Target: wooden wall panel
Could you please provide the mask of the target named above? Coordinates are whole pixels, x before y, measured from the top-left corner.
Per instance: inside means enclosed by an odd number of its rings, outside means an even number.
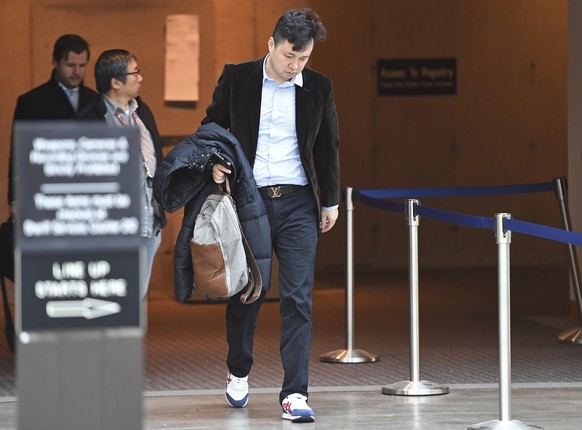
[[[317,44],[309,65],[334,79],[342,140],[342,186],[365,188],[478,185],[539,182],[566,175],[567,154],[566,73],[567,0],[438,0],[368,0],[357,3],[346,0],[279,1],[265,0],[127,0],[123,2],[111,0],[4,0],[0,5],[0,33],[4,42],[0,48],[5,67],[0,68],[0,128],[2,172],[0,191],[4,192],[10,122],[17,94],[47,80],[51,67],[50,55],[55,38],[65,32],[79,32],[91,42],[93,56],[87,81],[93,87],[92,67],[95,59],[102,50],[120,46],[135,51],[144,72],[143,96],[154,111],[162,133],[174,142],[197,129],[224,63],[246,61],[266,54],[266,43],[277,18],[288,8],[310,5],[321,15],[328,30],[328,41]],[[182,13],[200,15],[200,101],[193,105],[165,104],[163,99],[164,25],[166,15]],[[453,96],[380,97],[376,93],[376,63],[378,59],[450,57],[457,58],[458,94]],[[487,232],[424,220],[421,227],[421,263],[423,267],[490,266],[496,264],[493,236]],[[359,269],[403,268],[407,266],[407,227],[403,217],[359,205],[356,210],[356,261]],[[558,208],[551,193],[533,196],[436,200],[424,202],[441,208],[490,217],[496,211],[510,212],[519,219],[559,226]],[[513,239],[512,262],[525,265],[566,264],[565,248],[555,243],[521,236]],[[333,231],[322,236],[317,261],[318,270],[343,269],[345,261],[345,215],[342,209],[340,221]],[[171,276],[172,251],[182,214],[171,214],[153,280],[160,283]],[[0,215],[6,215],[5,199],[0,199]]]
[[[345,0],[330,3],[316,0],[311,3],[328,24],[329,40],[317,47],[313,57],[313,64],[334,79],[342,139],[342,183],[359,188],[375,188],[479,185],[545,182],[566,174],[566,1],[519,0],[508,3],[501,0],[462,0],[420,1],[380,0],[358,4]],[[450,58],[457,59],[457,94],[453,96],[415,96],[381,97],[376,94],[376,63],[378,59]],[[427,220],[421,222],[421,267],[490,266],[497,264],[493,236],[485,232]],[[407,233],[404,219],[394,214],[361,206],[356,207],[356,260],[361,267],[382,268],[407,266]],[[459,199],[433,199],[423,204],[468,214],[491,216],[496,212],[511,212],[515,218],[560,227],[558,206],[551,192],[526,196]],[[516,234],[513,241],[512,261],[516,264],[565,264],[567,253],[564,245]],[[332,250],[341,249],[343,228],[342,224],[324,240],[319,262],[324,266],[336,262]]]

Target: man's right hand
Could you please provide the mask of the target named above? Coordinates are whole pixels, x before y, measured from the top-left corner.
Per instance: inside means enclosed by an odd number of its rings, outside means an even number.
[[[212,168],[212,175],[215,182],[215,183],[220,184],[225,182],[226,178],[226,174],[230,174],[231,170],[220,164],[214,164]]]

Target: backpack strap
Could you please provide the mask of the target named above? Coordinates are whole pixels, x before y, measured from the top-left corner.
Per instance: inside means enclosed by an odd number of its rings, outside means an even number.
[[[255,302],[260,297],[262,290],[262,277],[258,265],[249,245],[237,215],[237,219],[245,253],[247,263],[248,281],[240,297],[241,303],[248,304]],[[220,183],[218,185],[219,193],[225,193],[230,195],[230,186],[229,175],[227,175],[224,184],[225,189],[223,190]]]
[[[255,258],[251,251],[245,235],[241,227],[241,234],[247,262],[249,275],[249,280],[242,295],[240,297],[241,302],[248,304],[252,303],[260,297],[262,290],[262,277]]]

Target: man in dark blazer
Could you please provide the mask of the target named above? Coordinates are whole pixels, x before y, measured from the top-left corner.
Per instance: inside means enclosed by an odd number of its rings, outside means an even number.
[[[135,55],[124,49],[113,49],[102,52],[95,65],[95,79],[99,97],[97,102],[80,111],[74,118],[86,120],[100,120],[113,127],[136,127],[139,131],[139,142],[143,172],[142,178],[143,182],[144,199],[147,209],[143,215],[141,235],[146,238],[146,246],[147,260],[145,281],[141,285],[140,298],[145,299],[147,292],[155,255],[161,243],[161,230],[166,224],[165,215],[153,196],[153,178],[158,165],[163,158],[163,142],[159,133],[152,111],[139,97],[139,93],[143,80]]]
[[[299,422],[314,422],[315,414],[307,404],[309,355],[312,330],[312,294],[316,246],[319,234],[331,230],[338,216],[339,192],[339,131],[331,79],[305,67],[316,41],[325,39],[326,30],[318,15],[310,9],[287,11],[278,21],[272,36],[268,41],[269,54],[260,60],[234,65],[225,65],[203,123],[214,122],[231,131],[238,140],[251,165],[271,223],[273,248],[279,262],[280,313],[282,321],[280,349],[284,378],[279,398],[284,419]],[[250,305],[242,304],[237,296],[230,299],[227,308],[227,339],[229,347],[227,362],[226,400],[232,407],[245,407],[248,401],[248,377],[253,361],[252,352],[254,332],[259,309],[265,297],[263,292],[261,299]],[[213,179],[219,184],[231,170],[218,164],[213,167]]]
[[[55,43],[52,56],[53,68],[50,80],[18,97],[13,119],[14,121],[25,120],[64,120],[72,118],[78,110],[95,103],[98,99],[98,94],[83,84],[90,55],[89,45],[80,35],[66,34],[58,38]],[[13,142],[11,146],[11,160],[9,165],[8,192],[9,204],[14,201],[13,179],[12,168]]]

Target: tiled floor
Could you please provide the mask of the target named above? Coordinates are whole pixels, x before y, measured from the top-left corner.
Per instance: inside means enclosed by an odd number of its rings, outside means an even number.
[[[456,386],[452,385],[449,394],[438,396],[418,397],[390,396],[381,394],[380,387],[340,387],[323,390],[313,389],[310,398],[310,403],[316,414],[316,423],[300,424],[307,429],[354,429],[441,430],[466,429],[477,424],[500,419],[499,394],[496,386]],[[144,402],[143,429],[150,430],[238,429],[267,430],[288,429],[297,425],[281,419],[280,408],[276,402],[277,395],[274,391],[256,389],[251,391],[251,400],[245,409],[232,409],[226,404],[221,390],[201,392],[178,392],[166,395],[146,396]],[[512,390],[510,421],[500,421],[498,429],[529,428],[525,427],[512,427],[522,422],[550,430],[576,430],[582,428],[582,384],[575,385],[519,386]],[[0,399],[0,430],[15,430],[16,403],[13,398]]]

